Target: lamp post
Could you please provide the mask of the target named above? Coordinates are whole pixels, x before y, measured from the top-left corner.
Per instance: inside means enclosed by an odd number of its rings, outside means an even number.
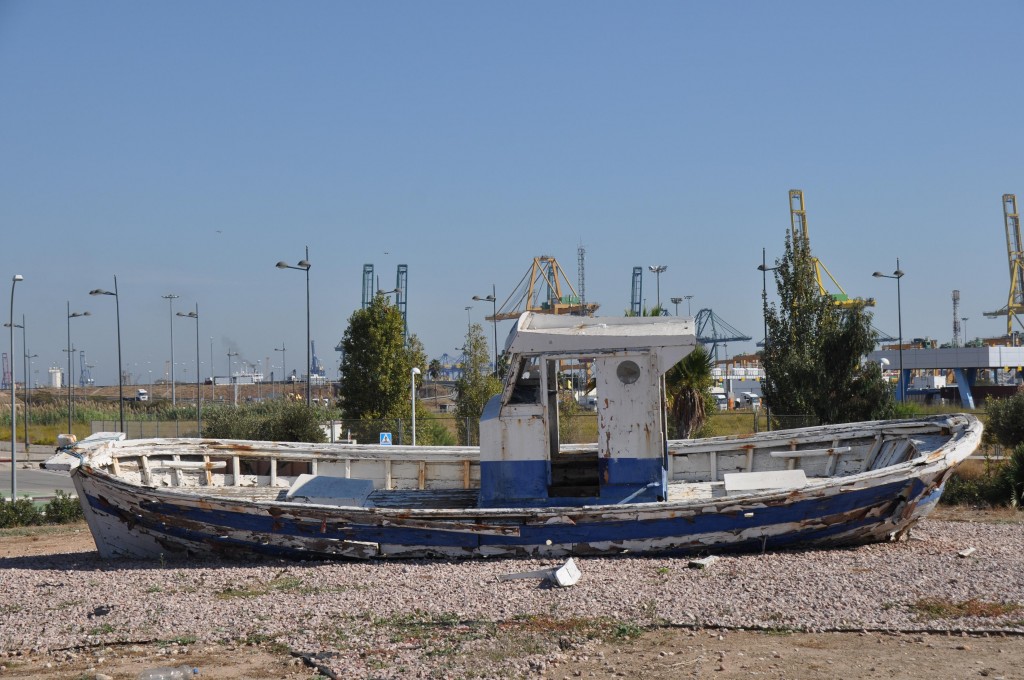
[[[967,327],[967,321],[970,319],[967,317],[961,317],[961,321],[963,322],[964,326],[964,345],[966,348],[968,342]]]
[[[417,367],[411,367],[411,397],[412,419],[412,446],[416,446],[416,387],[415,376],[421,373],[420,369]]]
[[[464,308],[467,313],[467,346],[468,344],[469,336],[471,329],[471,316],[470,312],[473,307],[471,306],[467,306]]]
[[[240,354],[237,352],[232,352],[229,348],[227,351],[227,384],[230,388],[231,380],[231,356],[237,356]],[[234,389],[234,396],[238,397],[239,393],[239,389],[237,385]],[[238,400],[236,397],[236,402],[234,402],[234,406],[238,406]],[[230,395],[230,390],[228,390],[228,395]]]
[[[282,376],[281,380],[283,385],[286,375],[286,365],[285,361],[286,357],[286,346],[284,342],[282,342],[282,348],[274,348],[274,351],[282,353]]]
[[[685,295],[683,296],[687,303],[687,308],[688,316],[692,317],[691,302],[690,302],[694,296],[692,295]]]
[[[683,297],[671,297],[670,300],[675,306],[675,316],[679,317],[678,316],[678,307],[679,303],[683,301]]]
[[[306,370],[306,405],[311,407],[311,359],[310,354],[311,348],[310,325],[310,296],[309,273],[311,266],[308,253],[308,245],[305,248],[305,259],[301,260],[294,266],[290,265],[283,261],[279,261],[275,266],[280,269],[295,269],[305,271],[306,277],[306,306],[307,336],[306,349],[307,353]]]
[[[906,390],[905,386],[903,356],[902,328],[901,321],[901,304],[900,281],[905,274],[900,268],[899,258],[897,258],[897,267],[891,276],[878,271],[873,273],[873,277],[895,279],[897,284],[898,325],[899,345],[899,401],[904,403]]]
[[[23,314],[22,324],[23,336],[23,372],[25,384],[24,413],[23,419],[24,425],[24,439],[26,455],[27,455],[29,444],[29,432],[28,428],[31,387],[31,359],[35,358],[39,355],[33,354],[29,354],[27,343],[27,335],[25,318]]]
[[[187,313],[178,312],[176,316],[195,319],[196,323],[196,406],[197,428],[197,437],[201,437],[201,395],[199,359],[199,324],[198,305],[196,302],[195,310]]]
[[[10,387],[11,411],[11,501],[16,500],[16,421],[15,398],[15,381],[13,360],[14,354],[14,323],[13,318],[15,285],[24,279],[22,275],[17,274],[12,277],[9,320],[10,330],[11,383]]]
[[[762,272],[763,283],[762,292],[762,306],[764,330],[764,340],[763,340],[765,351],[767,351],[768,344],[767,311],[766,276],[768,271],[776,271],[780,267],[768,267],[766,263],[766,250],[762,247],[762,263],[756,268]],[[767,403],[763,398],[763,387],[762,389],[762,401],[765,407],[768,431],[771,431],[771,426],[770,409]],[[764,370],[763,360],[761,369]]]
[[[102,289],[95,289],[90,291],[90,295],[106,295],[115,297],[117,333],[118,361],[119,410],[121,432],[125,432],[124,423],[123,375],[122,366],[121,339],[120,328],[119,305],[119,299],[116,274],[114,277],[114,290],[113,292]],[[172,375],[173,373],[173,361],[172,363]]]
[[[67,305],[67,343],[68,365],[68,378],[67,382],[68,398],[68,434],[73,434],[72,411],[73,406],[72,391],[72,369],[71,364],[73,353],[71,342],[70,327],[70,319],[92,315],[89,311],[72,313],[70,310],[70,304],[68,300]]]
[[[211,403],[215,403],[215,386],[216,382],[215,377],[215,372],[213,342],[212,336],[209,338],[210,342],[210,362],[211,384]]]
[[[651,272],[656,274],[657,307],[660,315],[661,310],[660,303],[660,274],[668,269],[666,265],[653,265],[648,267]]]
[[[176,391],[174,375],[174,356],[173,333],[173,300],[180,296],[170,293],[161,297],[167,299],[169,304],[170,349],[171,369],[171,375],[170,375],[172,391],[172,406],[176,405]]]
[[[492,319],[494,331],[494,375],[497,376],[498,372],[498,356],[497,335],[496,324],[497,326],[496,309],[496,293],[495,284],[492,284],[492,294],[484,297],[475,295],[471,298],[475,301],[488,301],[492,302]]]

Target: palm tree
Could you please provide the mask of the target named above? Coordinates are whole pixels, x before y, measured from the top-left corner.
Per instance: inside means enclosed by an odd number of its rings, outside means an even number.
[[[666,373],[666,388],[670,404],[670,416],[677,436],[681,438],[690,438],[698,435],[704,427],[712,410],[710,409],[713,359],[699,343],[694,350]]]

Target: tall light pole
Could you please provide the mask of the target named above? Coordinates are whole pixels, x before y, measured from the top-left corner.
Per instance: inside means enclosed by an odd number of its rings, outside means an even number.
[[[25,318],[23,314],[22,324],[23,338],[23,369],[25,385],[24,412],[23,420],[24,424],[24,439],[26,455],[27,455],[29,443],[29,431],[28,427],[31,387],[31,360],[39,355],[29,353],[27,342],[27,335]]]
[[[417,367],[411,367],[411,397],[412,419],[412,446],[416,446],[416,387],[415,376],[421,373],[420,369]]]
[[[679,317],[678,316],[678,307],[679,303],[683,301],[683,297],[671,297],[670,302],[674,304],[675,308],[675,316]]]
[[[24,279],[22,275],[17,274],[12,277],[9,320],[10,330],[11,383],[10,387],[11,411],[11,501],[16,500],[16,419],[15,396],[14,354],[14,323],[13,318],[15,285]]]
[[[179,296],[170,292],[169,294],[161,296],[163,299],[167,299],[169,304],[170,347],[171,369],[170,375],[172,391],[172,406],[176,405],[176,384],[174,376],[174,355],[173,332],[173,300],[178,298]]]
[[[471,314],[472,306],[467,306],[464,308],[467,313],[467,333],[465,345],[464,349],[464,353],[468,350],[470,331],[471,333]]]
[[[197,438],[201,436],[201,395],[199,359],[200,346],[199,343],[199,324],[198,305],[196,302],[195,310],[187,313],[178,312],[176,316],[190,318],[196,320],[196,406],[197,428]]]
[[[68,397],[68,434],[73,434],[72,414],[73,410],[72,385],[73,381],[72,376],[72,369],[71,365],[73,353],[70,331],[70,319],[92,315],[88,311],[71,313],[70,308],[70,304],[68,300],[67,305],[67,343],[68,365],[68,379],[67,383]]]
[[[768,267],[766,263],[766,250],[762,247],[762,263],[756,268],[762,272],[763,283],[762,292],[762,306],[764,329],[764,347],[766,353],[768,347],[767,310],[766,277],[768,271],[776,271],[780,267]],[[764,391],[762,386],[762,400],[766,411],[768,432],[771,430],[771,423],[770,410],[767,401],[763,400]],[[764,364],[762,360],[761,365],[761,370],[764,370]]]
[[[906,391],[903,360],[903,344],[902,340],[901,307],[900,280],[905,274],[900,268],[899,258],[897,258],[897,267],[891,276],[878,271],[873,273],[873,277],[895,279],[897,284],[898,324],[899,346],[899,401],[904,403]]]
[[[285,361],[286,357],[286,346],[284,342],[282,342],[282,348],[274,348],[274,351],[282,353],[282,383],[283,385],[286,375],[286,365]]]
[[[212,336],[209,338],[210,342],[210,361],[211,383],[211,403],[215,402],[215,372],[213,342]]]
[[[685,301],[686,299],[688,316],[692,318],[691,301],[694,295],[683,295]]]
[[[967,317],[961,317],[961,321],[963,322],[964,326],[964,346],[966,346],[968,341],[967,328],[967,321],[970,319]]]
[[[306,351],[307,355],[306,368],[306,405],[311,407],[311,358],[310,354],[311,348],[310,323],[310,296],[309,273],[311,266],[308,253],[308,246],[305,247],[305,259],[299,261],[295,267],[283,261],[279,261],[275,266],[280,269],[295,269],[305,271],[306,277],[306,310],[307,332]]]
[[[484,297],[475,295],[471,298],[476,301],[488,301],[492,302],[492,319],[494,331],[494,375],[498,376],[498,356],[497,333],[496,327],[497,323],[496,312],[496,291],[495,284],[492,284],[492,294]]]
[[[117,331],[118,369],[119,407],[121,432],[125,432],[124,423],[124,411],[122,359],[119,308],[119,299],[117,282],[117,278],[115,274],[114,279],[114,290],[113,292],[102,289],[94,289],[90,291],[90,295],[106,295],[115,297]],[[172,363],[172,372],[173,370],[173,361]]]
[[[668,269],[666,265],[653,265],[648,267],[651,272],[656,274],[657,307],[660,315],[661,310],[660,301],[660,274]]]

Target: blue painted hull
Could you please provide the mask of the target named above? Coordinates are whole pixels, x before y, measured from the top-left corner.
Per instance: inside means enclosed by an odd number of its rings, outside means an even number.
[[[94,524],[123,528],[152,546],[146,550],[124,550],[123,554],[143,556],[256,554],[306,559],[388,556],[525,556],[636,553],[691,553],[775,549],[812,545],[845,545],[891,539],[907,528],[920,514],[907,511],[923,501],[931,504],[938,489],[919,478],[898,480],[846,491],[823,488],[737,502],[728,498],[712,503],[649,503],[633,505],[509,510],[393,511],[350,508],[298,507],[294,504],[201,499],[134,487],[121,489],[91,472],[77,471],[74,478]]]

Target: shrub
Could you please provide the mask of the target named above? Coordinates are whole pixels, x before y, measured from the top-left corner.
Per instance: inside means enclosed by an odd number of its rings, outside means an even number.
[[[54,498],[48,502],[44,509],[46,523],[51,524],[62,524],[74,522],[84,519],[84,517],[80,503],[78,499],[65,492],[58,490]]]
[[[1004,399],[992,399],[986,402],[986,410],[988,421],[985,434],[988,438],[993,439],[1007,448],[1013,448],[1024,442],[1024,393],[1018,393],[1011,397]]]
[[[0,528],[6,528],[37,525],[41,524],[43,520],[42,515],[31,500],[26,498],[21,498],[13,501],[0,503]]]
[[[327,414],[324,410],[297,402],[276,400],[253,404],[236,406],[220,405],[207,408],[204,413],[203,437],[275,441],[308,442],[318,443],[327,440],[321,425],[327,420]]]

